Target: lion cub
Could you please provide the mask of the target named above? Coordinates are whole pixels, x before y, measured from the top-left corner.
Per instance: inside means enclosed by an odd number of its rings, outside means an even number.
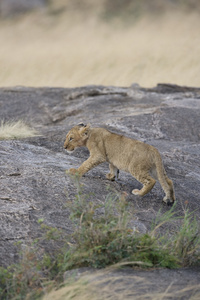
[[[110,173],[106,175],[107,179],[114,180],[119,169],[130,173],[136,179],[144,185],[140,190],[136,189],[132,191],[133,194],[142,196],[148,193],[152,189],[155,184],[157,179],[160,183],[165,193],[163,201],[169,204],[173,203],[175,201],[175,197],[173,183],[167,176],[164,168],[160,154],[156,148],[140,141],[131,139],[121,135],[116,134],[102,128],[91,128],[89,124],[85,125],[81,123],[70,130],[67,135],[65,140],[64,147],[71,154],[75,149],[75,148],[83,146],[87,147],[90,152],[90,157],[85,161],[82,164],[78,169],[70,169],[69,172],[74,175],[77,171],[80,177],[94,167],[104,162],[109,162]]]

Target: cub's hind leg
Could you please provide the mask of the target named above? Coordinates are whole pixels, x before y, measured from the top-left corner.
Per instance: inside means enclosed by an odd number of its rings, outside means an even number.
[[[138,190],[139,189],[135,189],[131,192],[135,195],[143,196],[149,192],[154,186],[156,182],[156,180],[149,175],[149,174],[145,172],[138,175],[134,173],[131,173],[136,179],[137,180],[143,184],[143,185],[142,189]]]
[[[168,205],[173,204],[174,201],[175,203],[176,199],[174,189],[173,183],[172,180],[167,177],[166,173],[164,173],[166,182],[167,182],[169,188],[167,194],[166,192],[166,196],[163,199],[163,201],[167,203]]]
[[[112,181],[114,181],[116,177],[118,178],[119,171],[114,165],[110,163],[109,165],[110,173],[109,172],[106,176],[106,178]]]

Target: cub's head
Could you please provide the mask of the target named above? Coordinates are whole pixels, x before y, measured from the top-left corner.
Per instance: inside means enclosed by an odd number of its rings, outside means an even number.
[[[67,133],[66,138],[64,145],[64,148],[68,151],[66,152],[71,153],[77,148],[85,145],[88,138],[88,134],[90,130],[90,124],[86,125],[85,125],[82,123],[81,123],[74,127]]]

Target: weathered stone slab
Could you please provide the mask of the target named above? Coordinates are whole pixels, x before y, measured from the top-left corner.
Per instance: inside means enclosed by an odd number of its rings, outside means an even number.
[[[63,150],[63,144],[67,131],[78,122],[90,123],[94,126],[101,126],[130,137],[138,139],[156,146],[161,153],[168,175],[174,182],[177,200],[177,214],[181,215],[186,204],[190,211],[194,211],[198,219],[200,215],[200,129],[200,89],[167,85],[160,85],[153,89],[145,89],[133,84],[130,88],[120,87],[89,86],[69,89],[59,88],[31,88],[21,87],[0,89],[0,119],[5,121],[22,119],[39,131],[41,136],[22,140],[0,141],[0,264],[7,265],[16,260],[17,249],[14,244],[21,239],[26,244],[39,235],[38,219],[42,218],[46,224],[64,229],[69,234],[72,229],[71,222],[69,218],[70,210],[65,204],[69,199],[73,200],[76,193],[74,184],[70,177],[66,175],[65,170],[74,167],[78,167],[88,156],[88,151],[83,148],[69,155]],[[141,232],[145,232],[150,226],[153,218],[160,209],[164,212],[170,209],[162,203],[163,193],[158,182],[149,194],[142,198],[132,195],[130,190],[141,186],[130,174],[120,172],[119,179],[115,182],[106,181],[105,175],[108,171],[108,164],[102,164],[89,172],[81,179],[86,194],[94,193],[90,200],[99,203],[105,200],[108,186],[117,191],[127,191],[129,201],[134,204],[136,212],[133,223]]]

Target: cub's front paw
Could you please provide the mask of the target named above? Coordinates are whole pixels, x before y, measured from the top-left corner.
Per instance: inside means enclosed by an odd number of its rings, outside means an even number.
[[[114,175],[110,173],[106,174],[106,177],[108,180],[115,181],[115,175]]]
[[[163,198],[163,202],[167,204],[168,206],[172,206],[174,203],[175,202],[171,199],[169,199],[171,198],[166,196]]]
[[[136,189],[134,189],[133,191],[132,189],[132,194],[136,195],[140,195],[140,190]]]

